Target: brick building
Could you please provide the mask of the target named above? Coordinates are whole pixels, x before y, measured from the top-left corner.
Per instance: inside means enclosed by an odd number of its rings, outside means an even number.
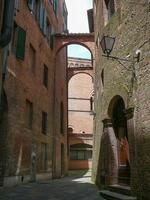
[[[93,137],[93,116],[91,115],[93,108],[93,76],[94,76],[92,63],[91,60],[80,58],[73,58],[69,57],[68,60],[68,73],[67,71],[68,77],[68,119],[69,117],[68,126],[68,132],[69,154],[69,169],[87,169],[91,168],[92,164],[92,159]]]
[[[95,31],[96,54],[95,81],[95,107],[96,115],[94,129],[95,127],[95,132],[93,164],[93,178],[101,188],[106,188],[107,190],[123,192],[125,187],[119,191],[119,187],[122,188],[122,185],[126,185],[129,193],[139,199],[148,200],[150,196],[150,136],[149,134],[150,126],[149,122],[150,118],[150,111],[149,107],[150,101],[150,94],[149,90],[150,82],[150,61],[149,57],[150,47],[149,39],[150,29],[150,2],[145,0],[137,1],[129,0],[125,1],[109,0],[94,0]],[[103,35],[107,35],[115,37],[115,44],[111,55],[125,58],[131,61],[131,62],[113,60],[102,57],[102,51],[100,46],[100,42]],[[114,195],[114,193],[110,194],[109,191],[103,191],[103,195]],[[115,189],[109,186],[111,185],[116,185],[120,185]],[[136,58],[138,54],[138,59]]]
[[[6,155],[1,160],[1,164],[5,170],[3,174],[4,179],[2,185],[12,185],[20,182],[33,181],[37,179],[47,179],[52,177],[60,177],[66,173],[67,169],[67,107],[66,109],[67,95],[66,81],[64,78],[66,75],[66,52],[65,48],[60,54],[56,63],[55,52],[55,48],[56,44],[54,38],[55,33],[65,32],[67,29],[67,11],[65,1],[47,0],[39,1],[31,1],[24,0],[20,1],[15,1],[15,10],[13,36],[11,43],[9,46],[9,54],[5,84],[5,113],[1,127],[2,132],[5,134],[4,138],[6,142],[4,151]]]

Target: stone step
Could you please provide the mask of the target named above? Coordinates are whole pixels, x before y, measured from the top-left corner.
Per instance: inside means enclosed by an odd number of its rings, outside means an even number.
[[[111,185],[108,187],[109,191],[118,193],[130,196],[131,194],[131,188],[129,186],[117,185]]]
[[[130,196],[121,194],[120,193],[112,192],[108,190],[102,190],[101,189],[100,194],[104,199],[109,200],[137,200],[137,198],[135,197]]]

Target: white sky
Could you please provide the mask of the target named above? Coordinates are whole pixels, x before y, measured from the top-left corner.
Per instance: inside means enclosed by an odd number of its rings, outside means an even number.
[[[65,0],[66,2],[67,7],[68,11],[68,28],[70,33],[88,33],[89,31],[87,14],[87,10],[92,8],[93,0]],[[81,46],[77,45],[69,45],[68,48],[68,56],[72,57],[85,58],[91,59],[91,55],[90,53],[87,49]]]
[[[91,8],[92,8],[92,0],[65,0],[66,2],[67,7],[68,11],[68,28],[70,33],[82,33],[89,32],[88,23],[87,14],[87,10]]]

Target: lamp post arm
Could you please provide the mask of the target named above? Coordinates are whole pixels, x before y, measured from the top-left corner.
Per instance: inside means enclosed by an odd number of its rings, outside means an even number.
[[[107,58],[108,60],[109,58],[113,60],[118,60],[127,62],[134,63],[132,62],[134,61],[123,58],[120,58],[115,56],[105,55],[103,54],[102,56]]]

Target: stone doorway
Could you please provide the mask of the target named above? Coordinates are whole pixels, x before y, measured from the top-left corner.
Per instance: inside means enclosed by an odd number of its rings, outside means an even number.
[[[117,141],[118,159],[118,184],[125,185],[129,185],[130,183],[130,164],[129,151],[128,134],[127,125],[127,121],[125,113],[125,104],[122,98],[118,96],[113,105],[112,111],[112,115],[111,117],[112,119],[112,123],[113,127],[116,137]]]

